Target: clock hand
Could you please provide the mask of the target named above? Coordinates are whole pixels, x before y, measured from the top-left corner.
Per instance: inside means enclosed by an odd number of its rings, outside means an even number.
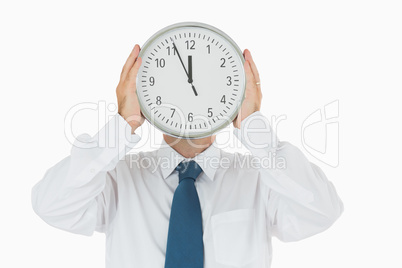
[[[191,83],[192,88],[195,95],[196,96],[198,96],[198,94],[193,84]]]
[[[193,84],[192,73],[192,56],[189,55],[188,58],[188,83],[190,83],[192,87],[194,93],[196,97],[197,95],[198,97],[198,94]]]
[[[178,56],[183,68],[184,68],[184,70],[188,78],[188,82],[191,84],[193,91],[196,97],[197,95],[198,97],[198,94],[193,84],[192,83],[192,78],[190,81],[190,77],[189,74],[186,69],[181,57],[176,46],[174,42],[173,43],[173,47],[175,50]]]
[[[188,82],[191,83],[193,82],[192,75],[192,56],[189,55],[188,58]]]
[[[188,57],[188,64],[189,68],[188,73],[188,81],[191,85],[194,93],[197,97],[198,95],[198,94],[193,84],[192,67],[192,57],[190,54]]]
[[[189,76],[184,64],[180,55],[178,51],[174,42],[173,43],[173,47],[177,54],[184,70],[188,78],[188,76]]]

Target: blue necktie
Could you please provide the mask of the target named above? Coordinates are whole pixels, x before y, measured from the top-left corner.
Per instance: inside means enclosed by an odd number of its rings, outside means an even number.
[[[202,171],[199,165],[194,161],[180,163],[176,168],[179,173],[179,185],[175,191],[173,198],[169,226],[165,264],[165,268],[203,268],[203,259],[204,255],[203,248],[203,242],[202,221],[201,210],[198,195],[194,183],[196,179]]]

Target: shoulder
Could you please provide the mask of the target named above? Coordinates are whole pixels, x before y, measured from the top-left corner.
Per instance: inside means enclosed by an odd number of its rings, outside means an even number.
[[[157,151],[159,150],[154,150],[152,151],[143,151],[134,153],[130,153],[125,156],[124,161],[121,161],[131,169],[139,169],[150,168],[153,166],[157,165],[157,160],[156,162],[157,156]]]
[[[120,173],[130,171],[131,173],[135,173],[142,170],[147,169],[152,169],[152,170],[158,165],[157,156],[157,150],[152,150],[154,151],[143,151],[132,153],[126,154],[118,163],[116,167],[117,174],[118,173]]]
[[[237,152],[233,153],[222,150],[221,151],[221,156],[220,160],[222,168],[227,168],[237,171],[235,172],[245,171],[249,172],[258,171],[258,169],[256,165],[254,165],[255,161],[254,157],[250,154],[245,154]]]

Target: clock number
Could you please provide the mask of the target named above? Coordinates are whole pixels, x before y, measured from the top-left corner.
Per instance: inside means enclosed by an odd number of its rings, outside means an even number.
[[[226,61],[225,58],[221,58],[222,64],[219,66],[223,68],[226,67],[225,64]]]
[[[156,99],[156,104],[159,105],[161,104],[161,96],[157,96]]]
[[[172,110],[171,119],[173,117],[175,113],[175,109],[173,108],[170,109]]]
[[[187,44],[187,49],[194,50],[195,48],[194,49],[195,44],[195,40],[189,40],[191,41],[188,40],[184,42]]]
[[[227,86],[233,85],[232,84],[232,77],[231,76],[227,76],[228,82],[227,81]]]
[[[223,95],[220,102],[226,104],[226,99],[225,95]]]
[[[165,66],[165,59],[161,58],[161,59],[156,58],[155,60],[156,62],[157,68],[161,67],[162,68],[166,67]]]
[[[168,55],[170,56],[171,55],[171,51],[172,51],[172,55],[176,55],[176,49],[175,51],[174,47],[167,46],[166,48],[167,50]]]
[[[205,46],[207,47],[208,53],[209,55],[211,51],[210,46],[210,45]]]
[[[152,76],[149,78],[150,86],[154,86],[155,82],[155,78]]]
[[[193,121],[193,113],[189,113],[188,116],[188,121],[191,122]]]
[[[212,108],[208,108],[208,117],[212,117],[213,115]]]

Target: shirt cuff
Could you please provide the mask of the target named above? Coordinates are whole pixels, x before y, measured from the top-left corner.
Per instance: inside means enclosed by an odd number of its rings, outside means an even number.
[[[241,142],[253,155],[263,157],[268,153],[276,150],[278,145],[278,140],[276,134],[272,128],[267,118],[259,111],[257,111],[245,118],[241,123],[240,129],[234,127],[234,134]]]

